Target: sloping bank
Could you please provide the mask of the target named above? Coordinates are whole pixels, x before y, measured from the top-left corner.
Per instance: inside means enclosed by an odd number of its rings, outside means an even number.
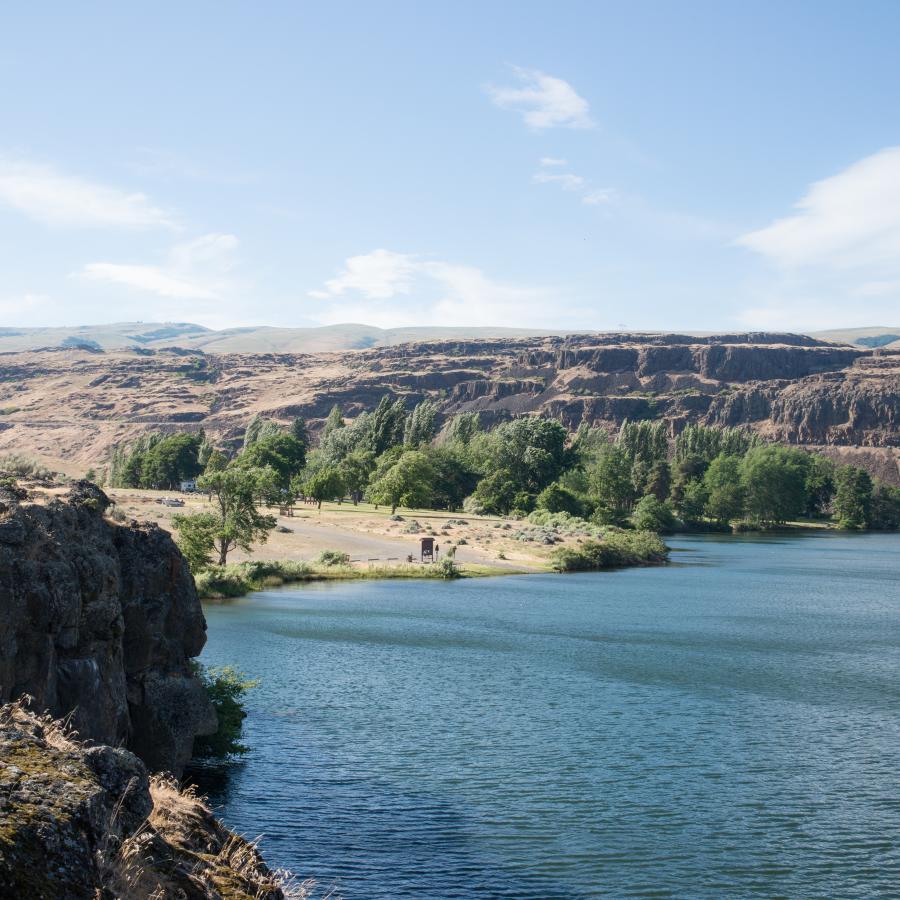
[[[388,579],[447,579],[527,574],[543,571],[569,572],[578,571],[599,571],[608,569],[662,564],[668,560],[669,548],[656,533],[607,528],[601,530],[597,536],[555,549],[549,556],[543,569],[503,567],[469,563],[458,566],[453,561],[446,558],[437,564],[425,565],[406,564],[360,568],[338,561],[313,563],[293,561],[274,561],[254,560],[223,566],[210,567],[196,576],[197,591],[203,600],[221,600],[292,583],[324,581]]]
[[[0,483],[0,700],[5,704],[0,712],[0,896],[46,898],[149,896],[280,898],[284,893],[253,847],[228,831],[194,798],[182,796],[169,778],[150,778],[148,772],[180,773],[191,754],[195,735],[212,733],[217,727],[215,713],[189,662],[205,645],[206,624],[187,564],[169,536],[155,525],[117,525],[103,516],[110,501],[97,487],[83,481],[73,485],[68,497],[43,504],[30,503],[23,490]],[[37,713],[68,720],[65,729],[27,712],[18,700],[26,694]],[[146,878],[130,895],[116,879],[135,876],[140,869]]]

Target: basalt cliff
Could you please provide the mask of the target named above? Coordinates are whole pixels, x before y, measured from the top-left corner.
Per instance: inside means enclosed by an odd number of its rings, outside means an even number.
[[[284,898],[285,877],[267,869],[255,847],[225,828],[197,796],[181,790],[170,773],[179,774],[191,755],[194,737],[217,729],[216,714],[189,663],[205,645],[205,621],[186,562],[167,533],[154,525],[118,524],[105,515],[110,501],[88,482],[26,490],[6,482],[0,488],[0,896],[33,900],[106,900],[154,897],[163,900],[215,900],[219,898]],[[299,884],[291,896],[306,896]]]
[[[0,354],[0,449],[34,453],[43,460],[84,467],[102,465],[112,445],[147,431],[203,428],[222,442],[238,441],[251,416],[258,413],[285,421],[302,414],[315,426],[337,402],[349,417],[374,406],[386,392],[412,403],[427,397],[438,402],[442,415],[478,410],[488,423],[517,415],[538,413],[555,417],[572,429],[582,422],[616,427],[625,419],[663,419],[674,435],[689,422],[748,427],[771,439],[813,447],[864,464],[880,477],[900,483],[900,349],[863,349],[790,334],[747,333],[703,336],[671,334],[604,334],[421,342],[339,353],[206,354],[181,348],[103,352],[69,350]]]
[[[0,488],[0,701],[11,701],[29,694],[35,708],[67,719],[78,734],[96,743],[128,747],[152,769],[179,774],[190,757],[195,735],[215,731],[216,715],[189,663],[205,645],[205,619],[186,563],[169,535],[154,525],[118,525],[104,516],[109,501],[102,491],[88,483],[76,483],[66,496],[30,504],[18,488]]]

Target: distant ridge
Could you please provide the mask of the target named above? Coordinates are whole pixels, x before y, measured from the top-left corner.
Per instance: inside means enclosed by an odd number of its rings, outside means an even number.
[[[214,330],[191,323],[132,322],[93,326],[32,328],[0,327],[0,352],[15,352],[64,347],[80,347],[93,350],[158,349],[165,347],[199,350],[209,353],[323,352],[374,348],[416,341],[531,337],[572,333],[563,330],[493,327],[451,327],[429,326],[384,329],[355,323],[293,328],[265,326],[253,326]]]
[[[33,328],[21,327],[0,327],[0,352],[16,352],[55,348],[79,348],[100,351],[176,348],[214,354],[235,353],[309,353],[371,349],[412,342],[443,340],[467,340],[501,338],[521,338],[573,334],[592,334],[596,331],[504,327],[416,326],[383,329],[375,326],[353,323],[294,328],[267,326],[250,326],[216,330],[192,323],[166,322],[128,322],[91,326]],[[900,327],[873,327],[868,328],[838,329],[805,333],[817,339],[868,348],[900,347]],[[713,332],[694,332],[697,336]]]

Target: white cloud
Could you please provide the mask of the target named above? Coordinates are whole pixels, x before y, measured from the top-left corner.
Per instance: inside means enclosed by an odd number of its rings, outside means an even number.
[[[581,176],[569,172],[543,171],[549,167],[561,168],[568,165],[567,160],[554,158],[542,157],[539,162],[542,168],[531,176],[533,183],[542,184],[556,184],[565,191],[578,193],[581,197],[581,203],[588,205],[600,205],[612,203],[616,196],[616,192],[610,188],[597,189],[592,187],[589,180]]]
[[[558,184],[563,190],[570,191],[582,190],[586,183],[585,179],[579,176],[569,173],[552,174],[544,172],[538,172],[533,175],[532,180],[536,183],[553,183]]]
[[[582,203],[589,205],[605,205],[613,202],[617,196],[615,190],[610,188],[591,190],[584,194],[582,198]]]
[[[377,249],[371,253],[347,258],[343,272],[336,277],[327,281],[325,285],[326,291],[310,292],[314,297],[337,296],[349,290],[358,291],[368,298],[381,299],[409,293],[417,265],[412,257],[384,249]]]
[[[234,253],[238,244],[237,237],[229,234],[208,234],[194,240],[173,247],[163,265],[128,264],[105,262],[88,263],[74,275],[88,279],[123,285],[170,299],[214,300],[229,292],[230,286],[227,276],[234,264]]]
[[[783,267],[790,268],[822,265],[834,268],[880,267],[900,268],[900,147],[891,147],[863,159],[838,174],[812,184],[805,195],[796,205],[797,213],[777,220],[768,226],[741,236],[736,243],[759,253]]]
[[[548,75],[536,69],[513,67],[513,72],[520,83],[519,87],[486,86],[486,91],[496,106],[520,112],[526,124],[537,131],[554,127],[563,127],[581,129],[592,128],[594,124],[589,115],[589,104],[565,80]]]
[[[157,207],[142,193],[130,192],[59,172],[51,167],[23,162],[0,160],[0,202],[43,224],[56,227],[96,228],[101,227],[174,227],[173,217],[167,212]]]
[[[734,243],[757,253],[779,268],[769,284],[755,288],[756,293],[739,315],[739,322],[749,327],[787,327],[807,329],[835,326],[869,325],[880,322],[896,323],[900,299],[900,147],[889,147],[859,161],[838,173],[812,184],[795,207],[796,213],[779,219],[764,228],[741,235]]]
[[[198,299],[213,299],[215,295],[212,291],[201,285],[168,273],[163,268],[155,266],[106,263],[92,263],[84,266],[80,273],[85,278],[125,285],[140,290],[151,292],[167,298]]]
[[[310,291],[309,295],[315,299],[331,301],[317,316],[325,324],[348,322],[363,322],[384,327],[429,323],[447,325],[525,325],[559,327],[561,298],[547,289],[510,284],[491,279],[478,268],[379,249],[367,254],[351,257],[338,276],[326,282],[324,290]]]

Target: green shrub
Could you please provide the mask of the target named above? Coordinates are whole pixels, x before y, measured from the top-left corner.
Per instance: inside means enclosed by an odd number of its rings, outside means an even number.
[[[244,720],[247,716],[242,699],[247,691],[257,686],[260,682],[247,679],[244,674],[229,666],[206,669],[202,664],[194,662],[194,670],[216,712],[218,723],[217,732],[208,736],[198,736],[194,742],[194,757],[207,760],[224,760],[232,756],[245,754],[250,749],[240,742]]]
[[[52,478],[54,473],[39,464],[32,459],[21,454],[13,453],[0,455],[0,470],[16,477],[24,478],[47,479]]]
[[[435,565],[440,577],[447,579],[453,579],[461,577],[461,571],[452,558],[445,557]]]
[[[255,590],[309,578],[313,573],[313,569],[308,563],[296,561],[248,561],[224,566],[211,566],[195,576],[195,582],[199,596],[203,599],[221,599],[242,596]]]
[[[324,550],[319,556],[317,561],[322,564],[328,566],[337,566],[348,565],[350,561],[350,555],[346,552],[334,550]]]
[[[602,540],[589,540],[577,547],[558,548],[551,555],[551,565],[557,571],[563,572],[599,570],[625,566],[644,565],[664,562],[668,557],[668,548],[656,534],[649,532],[628,532],[610,529],[605,534]]]

